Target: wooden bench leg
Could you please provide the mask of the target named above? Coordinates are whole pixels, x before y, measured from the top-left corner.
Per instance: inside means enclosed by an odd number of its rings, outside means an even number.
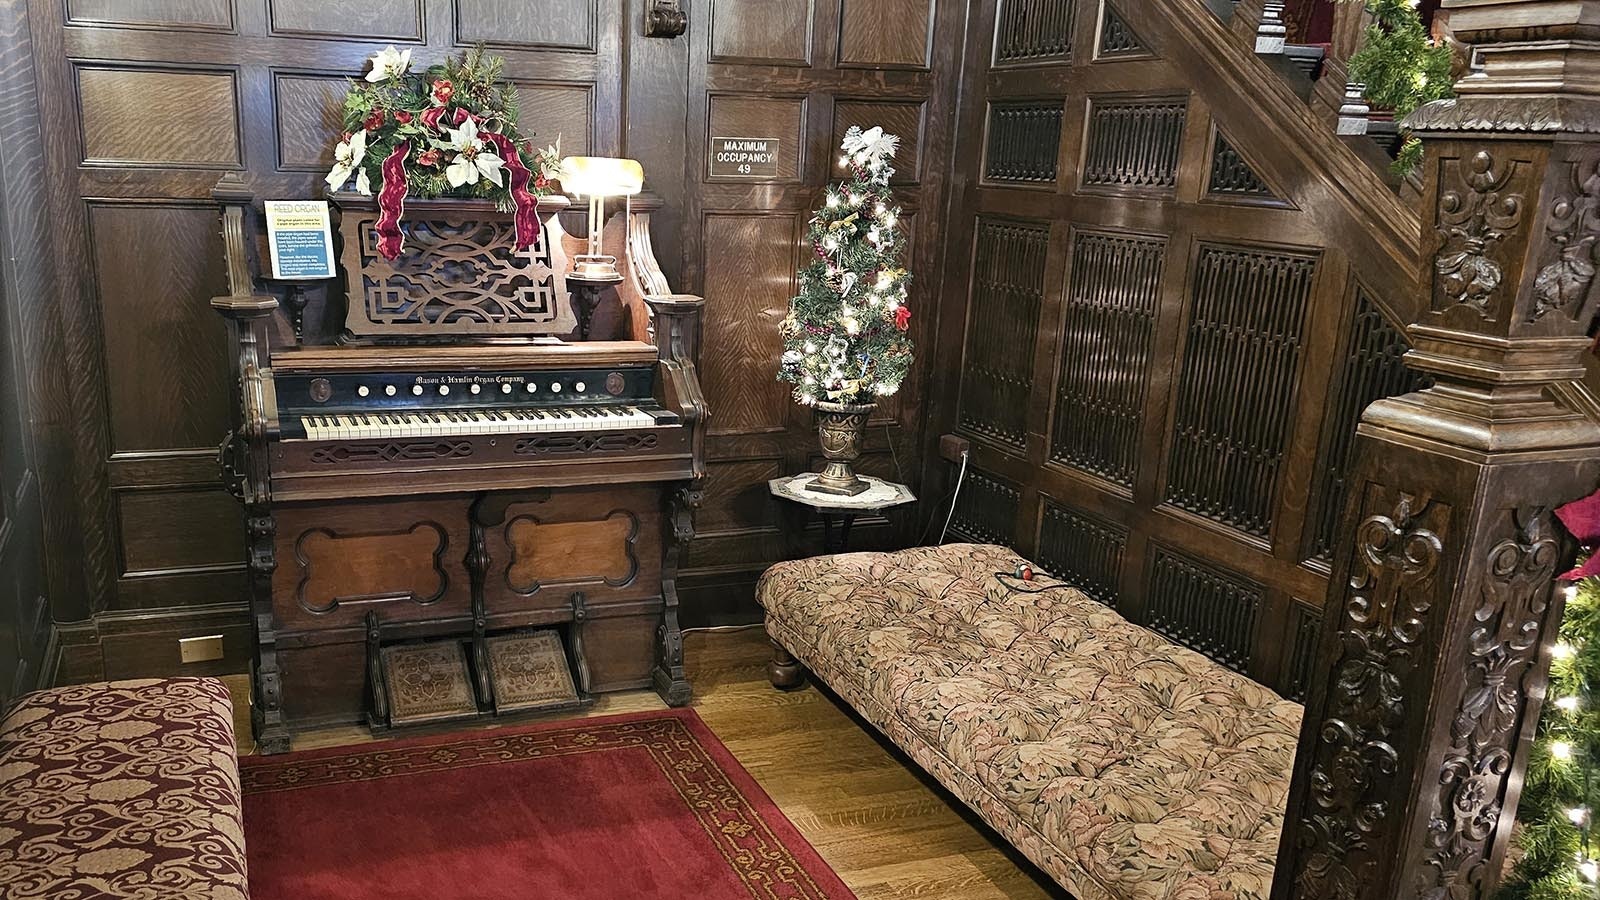
[[[803,666],[780,644],[776,640],[772,640],[773,655],[767,666],[769,678],[774,687],[783,690],[796,690],[805,684],[805,672]]]

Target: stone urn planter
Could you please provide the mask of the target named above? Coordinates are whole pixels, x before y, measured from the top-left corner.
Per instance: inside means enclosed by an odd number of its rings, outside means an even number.
[[[806,490],[827,494],[853,496],[868,489],[870,485],[854,472],[851,464],[860,456],[865,425],[876,404],[850,404],[819,401],[814,405],[821,449],[827,463],[822,473],[806,484]]]

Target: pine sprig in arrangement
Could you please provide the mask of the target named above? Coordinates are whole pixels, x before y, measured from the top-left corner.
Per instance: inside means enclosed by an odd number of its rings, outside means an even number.
[[[403,237],[397,226],[405,197],[458,197],[493,201],[501,212],[518,214],[518,247],[530,242],[535,198],[548,192],[560,166],[559,141],[541,152],[518,131],[518,93],[503,77],[503,60],[478,47],[419,72],[411,68],[411,49],[400,51],[391,45],[373,56],[364,79],[350,82],[343,110],[343,133],[334,153],[335,163],[325,179],[330,190],[340,190],[353,179],[357,193],[377,194],[385,215],[378,227],[380,252],[393,259]]]
[[[1570,592],[1554,651],[1548,690],[1528,766],[1517,813],[1518,825],[1513,865],[1497,896],[1497,900],[1592,900],[1600,895],[1600,845],[1594,832],[1593,812],[1600,809],[1600,720],[1600,698],[1594,691],[1600,684],[1600,578],[1591,577],[1556,588]]]
[[[1448,45],[1433,41],[1423,23],[1413,0],[1370,0],[1366,5],[1374,20],[1366,29],[1361,47],[1349,60],[1349,79],[1366,84],[1364,97],[1377,108],[1392,110],[1397,121],[1424,103],[1453,96],[1451,73],[1452,54]],[[1408,135],[1393,166],[1397,173],[1409,173],[1422,161],[1421,141]]]
[[[903,247],[898,224],[901,213],[888,186],[898,139],[876,127],[864,131],[853,125],[844,136],[841,163],[851,176],[827,189],[824,205],[810,220],[807,237],[813,256],[799,272],[799,291],[780,327],[785,340],[778,378],[794,384],[795,400],[807,406],[821,401],[852,404],[870,404],[897,391],[912,363],[912,345],[907,335],[911,311],[906,305],[909,277],[902,265]]]

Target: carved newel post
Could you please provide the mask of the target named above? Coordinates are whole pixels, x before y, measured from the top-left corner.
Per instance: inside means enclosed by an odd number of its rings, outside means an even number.
[[[1445,0],[1455,32],[1480,51],[1483,69],[1459,82],[1459,99],[1424,106],[1409,120],[1426,144],[1424,224],[1433,240],[1420,264],[1428,311],[1408,329],[1414,348],[1405,361],[1436,380],[1428,390],[1374,403],[1363,415],[1342,546],[1330,581],[1317,674],[1306,708],[1273,890],[1273,898],[1487,898],[1499,881],[1563,600],[1552,581],[1572,550],[1550,510],[1592,492],[1600,481],[1600,425],[1553,400],[1552,386],[1582,377],[1587,324],[1596,312],[1595,245],[1600,229],[1600,88],[1591,4],[1546,0]]]

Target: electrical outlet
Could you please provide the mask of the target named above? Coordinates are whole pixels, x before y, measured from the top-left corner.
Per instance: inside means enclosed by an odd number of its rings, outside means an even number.
[[[939,452],[941,457],[950,463],[959,465],[964,454],[970,453],[972,443],[967,439],[954,434],[945,434],[940,437],[939,444]]]
[[[180,659],[183,664],[188,664],[221,660],[224,656],[223,635],[198,636],[179,639]]]

